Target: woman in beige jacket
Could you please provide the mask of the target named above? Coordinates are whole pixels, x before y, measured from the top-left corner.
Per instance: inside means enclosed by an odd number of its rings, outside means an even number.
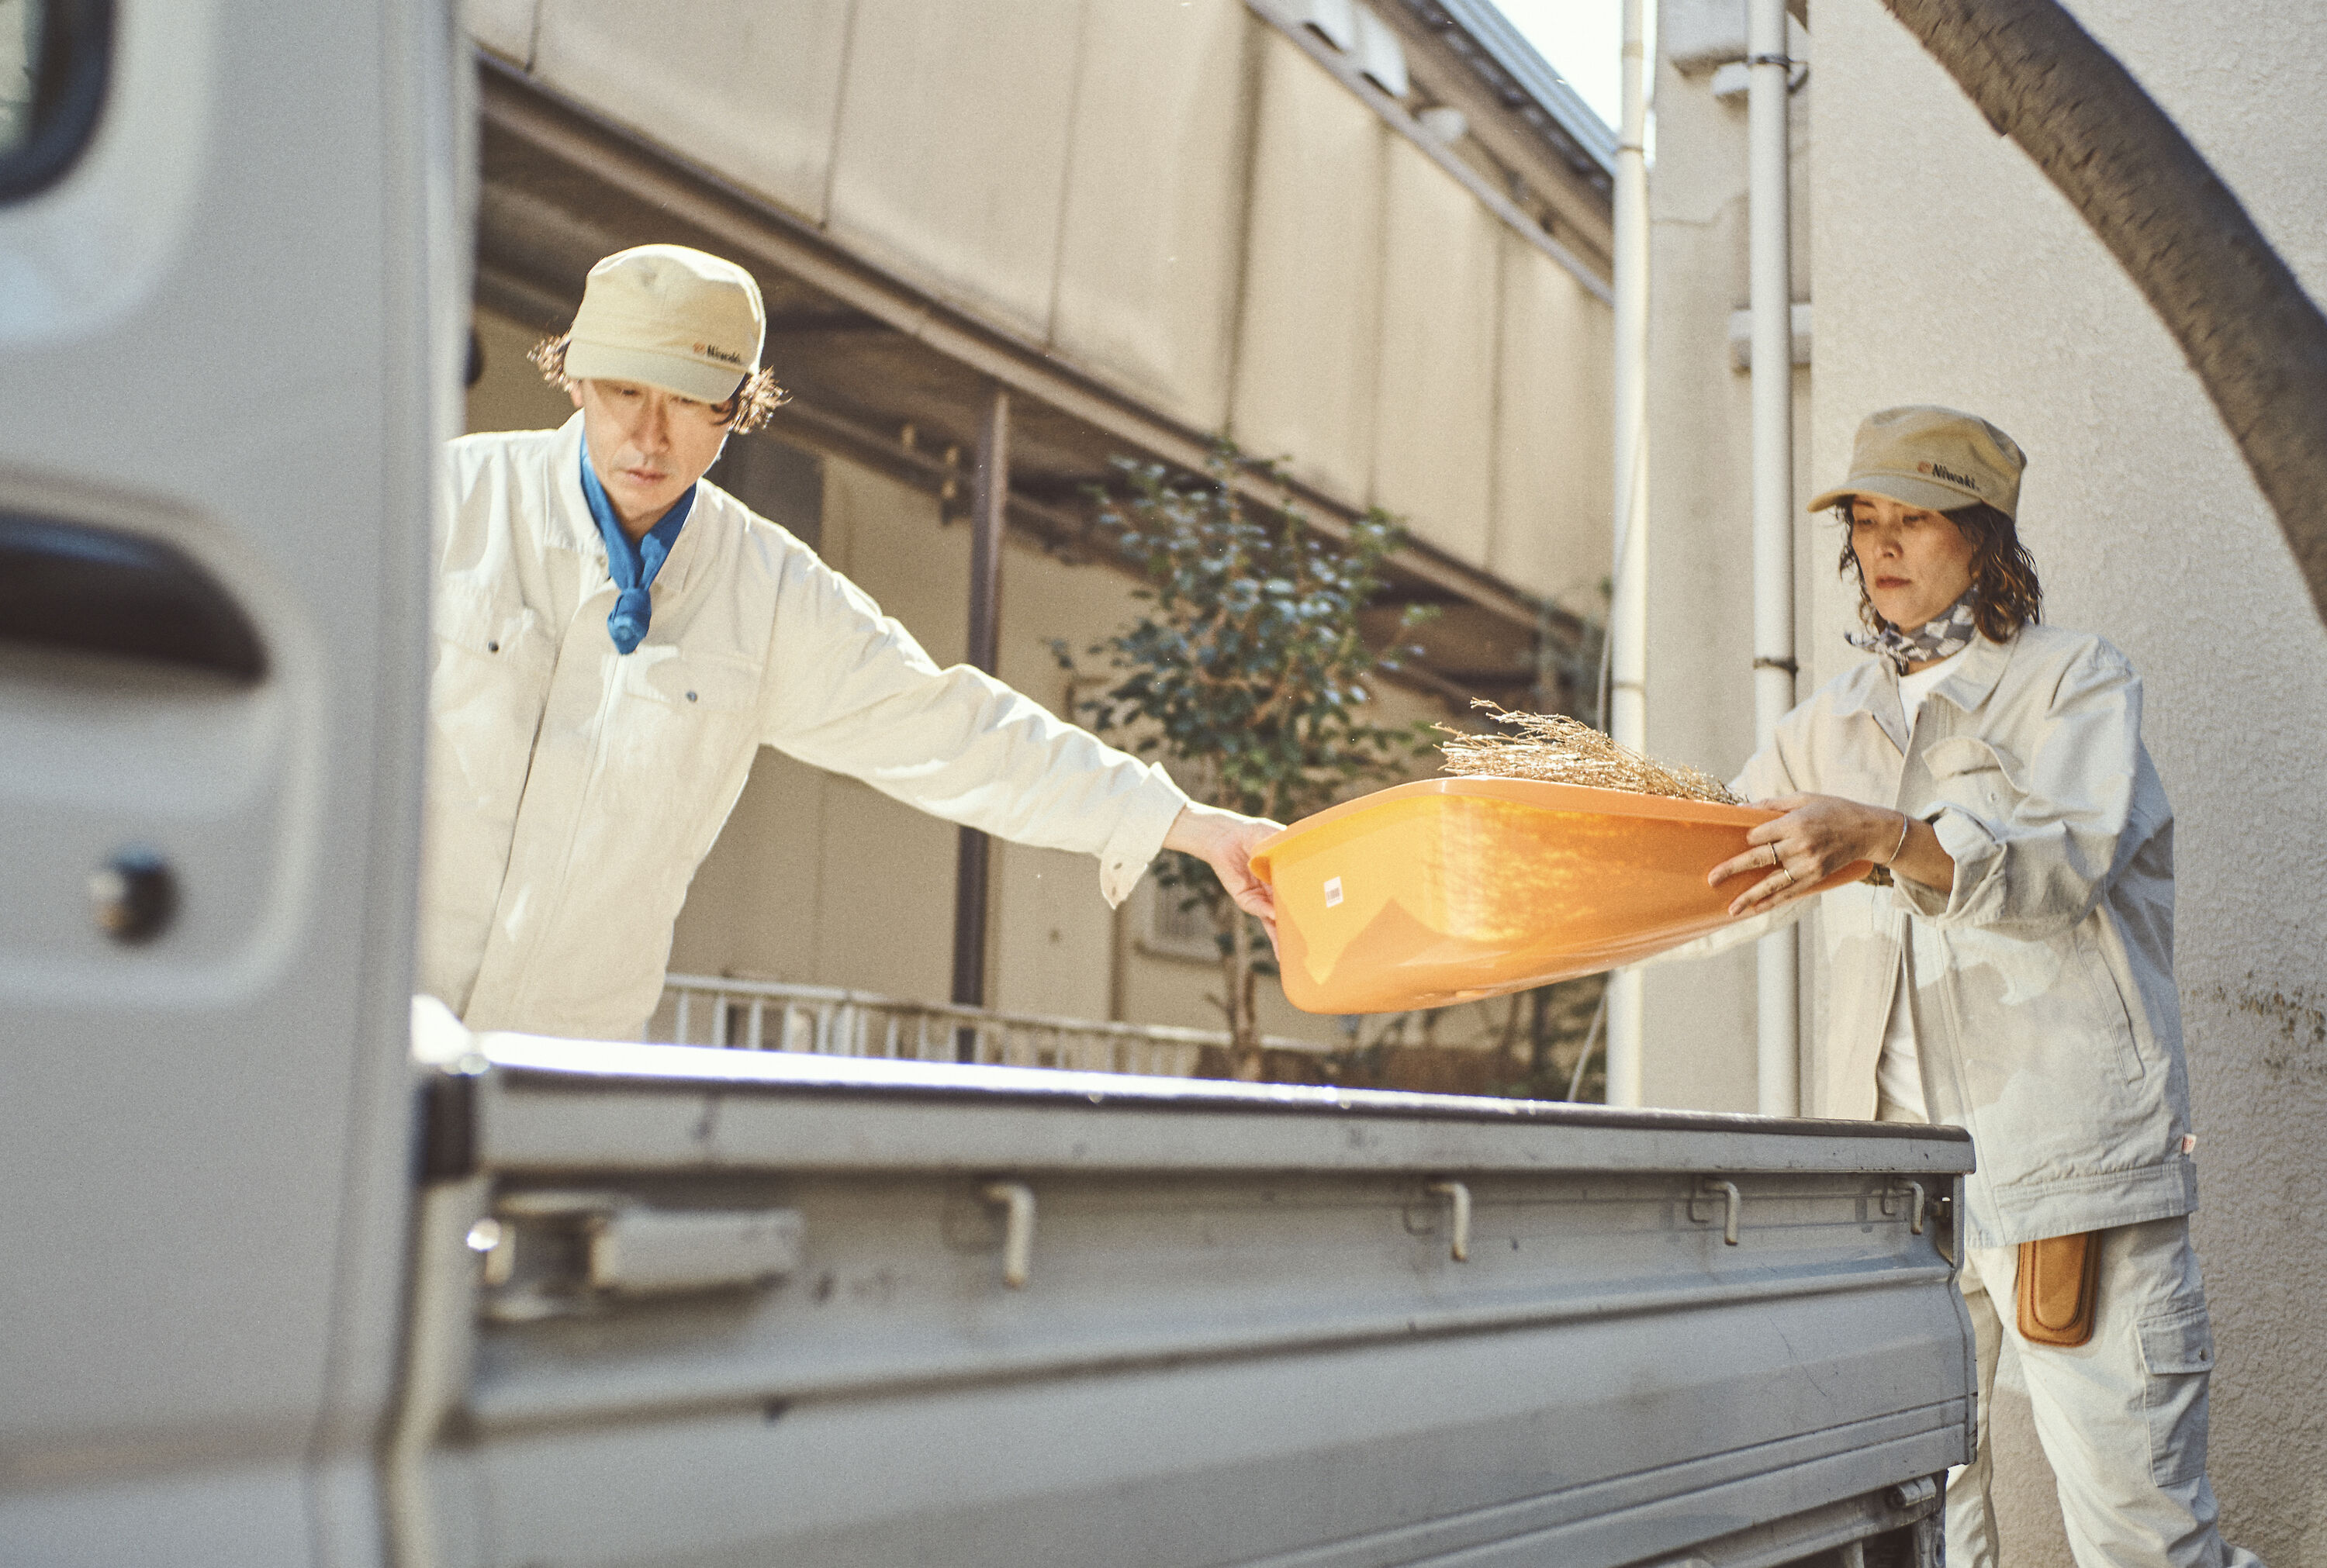
[[[2101,638],[2038,625],[2042,589],[2014,524],[2023,456],[2009,437],[1985,421],[1945,408],[1909,407],[1875,413],[1859,429],[1848,480],[1811,502],[1846,520],[1843,570],[1859,582],[1865,631],[1851,639],[1874,655],[1796,708],[1740,779],[1740,793],[1786,814],[1751,833],[1748,851],[1713,872],[1760,929],[1800,914],[1807,890],[1852,861],[1873,860],[1889,874],[1818,900],[1828,987],[1818,1110],[1830,1115],[1940,1122],[1970,1129],[1979,1160],[1955,1224],[1962,1283],[1978,1340],[1981,1449],[1949,1489],[1949,1560],[1983,1568],[1996,1562],[1985,1425],[2002,1341],[2018,1349],[2077,1560],[2083,1564],[2254,1564],[2221,1540],[2204,1461],[2211,1337],[2187,1218],[2197,1203],[2186,1078],[2172,965],[2172,811],[2140,736],[2141,686],[2124,656]],[[2089,1339],[2072,1346],[2023,1335],[2014,1296],[2023,1243],[2089,1234],[2099,1258]]]

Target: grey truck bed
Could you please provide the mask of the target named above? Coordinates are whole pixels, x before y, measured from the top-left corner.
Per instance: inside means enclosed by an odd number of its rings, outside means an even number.
[[[1900,1529],[1934,1507],[1936,1477],[1968,1456],[1973,1410],[1969,1331],[1938,1239],[1940,1207],[1972,1159],[1960,1132],[1472,1099],[486,1036],[424,1086],[427,1131],[407,1404],[399,1415],[389,1485],[401,1560],[453,1564],[1266,1564],[1780,1563]]]

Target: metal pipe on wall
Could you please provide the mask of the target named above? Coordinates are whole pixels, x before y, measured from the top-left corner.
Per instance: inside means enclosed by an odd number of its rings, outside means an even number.
[[[1646,369],[1648,341],[1649,246],[1645,158],[1646,79],[1645,0],[1624,0],[1621,123],[1614,180],[1613,547],[1609,630],[1610,690],[1604,718],[1612,739],[1638,750],[1646,750],[1647,471]],[[1614,970],[1607,983],[1607,1104],[1636,1106],[1644,1103],[1642,989],[1638,969]]]
[[[1755,736],[1757,748],[1770,744],[1779,723],[1795,704],[1797,666],[1795,654],[1793,419],[1788,27],[1787,0],[1747,0],[1752,453]],[[1792,1115],[1799,1109],[1799,994],[1796,926],[1757,944],[1757,1106],[1762,1115]]]
[[[992,390],[977,440],[971,513],[972,539],[967,662],[992,675],[997,664],[1001,554],[1009,490],[1010,405],[1008,390],[997,385]],[[958,1005],[986,1006],[991,842],[984,833],[964,826],[958,831],[951,998]],[[957,1032],[958,1059],[974,1060],[975,1031],[966,1029]]]

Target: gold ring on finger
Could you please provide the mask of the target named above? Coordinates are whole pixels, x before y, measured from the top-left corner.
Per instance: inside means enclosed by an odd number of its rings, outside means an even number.
[[[1781,865],[1778,867],[1785,876],[1786,880],[1785,887],[1790,888],[1795,884],[1795,880],[1789,867]]]

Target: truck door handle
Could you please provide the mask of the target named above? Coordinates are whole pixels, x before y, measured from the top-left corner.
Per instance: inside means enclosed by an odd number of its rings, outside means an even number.
[[[215,577],[178,546],[152,537],[106,527],[0,511],[0,639],[70,652],[114,656],[209,671],[245,686],[259,682],[267,670],[264,646],[250,619]]]
[[[586,1278],[593,1288],[625,1296],[746,1287],[767,1283],[796,1271],[800,1260],[802,1220],[795,1210],[672,1211],[627,1207],[603,1217],[589,1229]]]
[[[487,1315],[499,1321],[521,1321],[591,1311],[604,1301],[765,1287],[799,1270],[803,1248],[803,1218],[793,1209],[666,1209],[646,1207],[620,1193],[580,1190],[529,1190],[505,1194],[469,1234],[469,1246],[481,1255]],[[520,1237],[528,1237],[527,1251],[539,1246],[541,1262],[528,1265],[519,1255]]]

